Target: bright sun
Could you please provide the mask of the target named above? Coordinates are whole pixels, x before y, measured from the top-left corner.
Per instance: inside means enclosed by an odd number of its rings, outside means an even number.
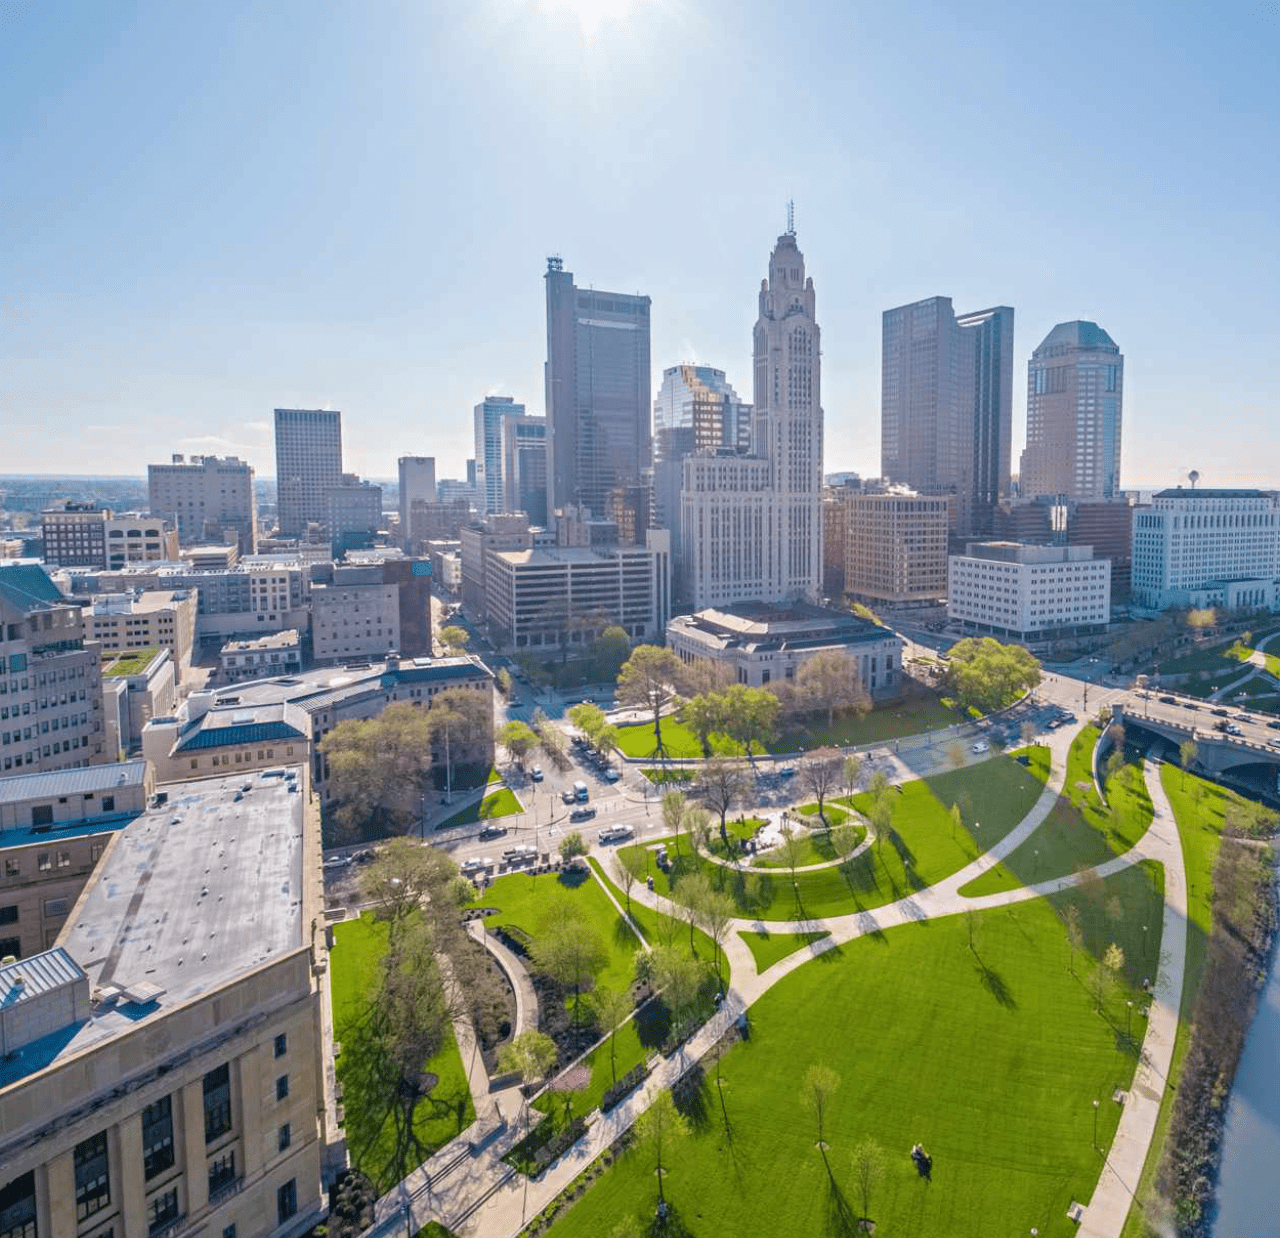
[[[577,21],[585,38],[591,38],[607,23],[624,21],[633,0],[534,0],[535,6],[544,12],[570,16]]]

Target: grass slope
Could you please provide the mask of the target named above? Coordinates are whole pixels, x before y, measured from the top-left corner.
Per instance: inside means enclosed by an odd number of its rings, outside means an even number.
[[[344,1052],[337,1060],[337,1076],[343,1083],[347,1133],[354,1166],[366,1174],[382,1193],[399,1179],[389,1168],[395,1133],[388,1117],[370,1111],[361,1092],[347,1077],[358,1043],[358,1028],[375,984],[380,959],[385,949],[386,926],[367,915],[334,926],[334,948],[331,953],[331,981],[335,1039],[344,1044]],[[423,1159],[461,1132],[475,1117],[463,1064],[451,1032],[444,1046],[425,1066],[440,1079],[431,1096],[418,1103],[414,1113],[414,1132],[421,1146]]]
[[[857,1142],[869,1136],[885,1149],[886,1171],[867,1209],[880,1233],[906,1238],[964,1235],[973,1238],[1028,1232],[1063,1238],[1077,1230],[1064,1214],[1071,1199],[1089,1199],[1101,1165],[1094,1147],[1095,1097],[1098,1142],[1109,1144],[1120,1112],[1109,1096],[1131,1079],[1136,1058],[1118,1043],[1127,991],[1115,993],[1102,1019],[1081,980],[1044,960],[1063,957],[1064,935],[1045,900],[980,915],[972,951],[961,916],[897,929],[829,952],[783,979],[751,1009],[751,1038],[734,1046],[722,1060],[724,1111],[711,1079],[689,1107],[695,1135],[671,1154],[664,1188],[678,1215],[669,1231],[695,1238],[740,1234],[785,1234],[790,1238],[854,1234],[862,1209],[849,1158]],[[632,1150],[548,1231],[556,1238],[606,1234],[624,1216],[651,1217],[657,1193],[651,1166]],[[841,1076],[826,1125],[826,1158],[815,1147],[815,1130],[801,1098],[805,1071],[812,1062],[826,1063]],[[918,1178],[907,1151],[919,1139],[935,1158],[931,1184]],[[1148,911],[1141,901],[1124,914],[1134,924]]]
[[[1126,766],[1107,785],[1110,807],[1102,803],[1093,784],[1091,758],[1099,736],[1096,726],[1083,729],[1070,748],[1064,791],[1048,817],[1033,834],[999,864],[961,888],[960,894],[975,897],[1070,875],[1079,868],[1098,865],[1130,849],[1144,833],[1152,818],[1152,809],[1139,766]]]
[[[435,828],[446,829],[490,819],[520,813],[523,809],[513,790],[505,786],[486,795],[482,799],[448,818]]]
[[[831,936],[827,931],[793,934],[770,933],[766,928],[742,932],[737,934],[751,950],[758,972],[762,973],[775,963],[813,942]]]
[[[891,791],[893,814],[889,836],[844,865],[797,874],[794,891],[789,873],[746,873],[691,857],[686,849],[665,873],[652,862],[652,844],[638,844],[629,849],[654,878],[656,890],[679,900],[680,878],[701,868],[713,885],[731,896],[738,914],[771,921],[849,914],[891,902],[957,871],[1012,830],[1036,802],[1042,790],[1040,782],[1013,759],[999,756],[967,768],[904,784],[900,790]],[[955,830],[949,811],[952,803],[960,807],[964,827]],[[870,808],[868,795],[854,796],[853,807],[864,813]]]

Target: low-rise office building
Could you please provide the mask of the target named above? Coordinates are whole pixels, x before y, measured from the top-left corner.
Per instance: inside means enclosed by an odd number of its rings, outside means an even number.
[[[155,782],[145,760],[51,772],[0,777],[0,957],[27,958],[51,947],[113,833],[145,810]]]
[[[66,600],[40,565],[0,565],[0,773],[27,773],[85,766],[113,759],[116,751],[107,749],[103,715],[102,676],[99,647],[87,638],[83,608]]]
[[[1043,546],[1009,542],[969,543],[966,554],[951,556],[948,617],[968,629],[1028,641],[1103,631],[1110,620],[1110,562],[1095,557],[1088,546]]]
[[[225,643],[219,653],[219,666],[222,679],[226,682],[236,682],[286,674],[296,674],[301,668],[301,648],[300,633],[290,630],[248,640],[232,641]]]
[[[1136,605],[1152,610],[1189,606],[1280,610],[1280,492],[1246,489],[1186,489],[1179,487],[1154,494],[1150,504],[1133,508],[1132,598]]]
[[[485,612],[491,634],[500,647],[517,650],[558,649],[565,645],[586,647],[608,625],[620,626],[634,642],[660,640],[670,614],[670,538],[665,530],[647,530],[645,546],[614,545],[591,548],[583,546],[514,550],[489,550],[485,557]]]
[[[850,657],[863,687],[872,698],[894,697],[902,692],[902,640],[893,631],[847,612],[799,602],[786,605],[744,603],[709,609],[672,618],[666,628],[667,644],[686,666],[701,662],[725,666],[739,683],[761,687],[793,680],[803,663],[820,652],[837,651]]]
[[[118,569],[134,563],[156,563],[177,560],[179,552],[178,532],[173,522],[161,516],[136,513],[117,514],[96,504],[67,502],[41,514],[41,528],[44,541],[44,561],[54,566]]]
[[[195,781],[113,832],[52,948],[0,967],[0,1033],[7,1053],[0,1067],[0,1190],[7,1233],[26,1235],[269,1235],[288,1238],[304,1233],[325,1216],[325,1152],[335,1133],[322,1030],[327,964],[318,818],[307,787],[305,766]]]
[[[177,707],[178,691],[174,661],[168,649],[137,650],[105,658],[102,665],[104,726],[107,738],[106,751],[110,754],[118,753],[131,754],[140,750],[142,731],[151,718],[171,715]]]
[[[333,662],[364,658],[384,658],[392,652],[407,657],[429,656],[432,651],[430,611],[431,561],[370,551],[370,560],[348,566],[329,566],[313,569],[311,596],[312,656],[316,662]]]
[[[844,594],[868,604],[920,605],[937,603],[946,597],[948,540],[952,499],[947,496],[929,496],[895,488],[882,492],[863,492],[843,488],[835,492],[842,514]]]
[[[194,590],[140,590],[135,592],[99,595],[94,598],[88,616],[90,635],[100,645],[104,655],[160,648],[169,650],[179,679],[189,669],[196,630],[198,600]]]

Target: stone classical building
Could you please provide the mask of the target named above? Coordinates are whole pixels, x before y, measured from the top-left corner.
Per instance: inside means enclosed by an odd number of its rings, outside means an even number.
[[[902,640],[893,632],[847,612],[801,603],[785,606],[742,604],[709,609],[671,619],[667,627],[667,644],[684,663],[710,662],[727,667],[739,683],[761,687],[793,680],[803,663],[820,652],[834,650],[846,654],[856,667],[861,684],[872,698],[894,697],[902,691]]]
[[[27,1235],[268,1235],[289,1238],[306,1232],[326,1215],[326,1149],[338,1135],[323,1032],[327,968],[318,814],[309,794],[306,768],[276,767],[247,779],[243,773],[186,783],[180,796],[140,814],[111,834],[52,948],[0,967],[0,1036],[7,1054],[0,1068],[0,1189],[6,1233]]]

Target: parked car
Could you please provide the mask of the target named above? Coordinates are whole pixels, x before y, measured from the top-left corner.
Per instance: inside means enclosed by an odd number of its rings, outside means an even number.
[[[1266,724],[1269,729],[1280,730],[1280,720],[1270,721]]]
[[[604,771],[603,777],[607,783],[617,783],[621,777],[620,773],[615,769],[609,768]]]
[[[1173,696],[1165,695],[1159,696],[1159,702],[1167,704],[1176,704],[1176,700]]]
[[[324,869],[333,870],[340,869],[349,866],[352,862],[352,857],[340,855],[338,856],[332,856],[324,860],[323,865]]]
[[[544,772],[540,766],[534,766],[531,771],[531,777],[534,782],[540,782],[544,780]]]
[[[1280,737],[1272,737],[1267,741],[1270,746],[1280,747]]]
[[[778,776],[782,778],[790,778],[794,776],[796,772],[795,768],[791,766],[783,766],[778,772]]]
[[[531,845],[518,845],[503,852],[503,860],[509,865],[524,863],[531,861],[536,855],[536,848]]]
[[[561,798],[563,803],[567,804],[571,804],[575,802],[575,796],[572,790],[566,790],[561,792]]]
[[[975,754],[982,754],[989,751],[989,744],[985,741],[978,741],[972,745],[971,751]]]

